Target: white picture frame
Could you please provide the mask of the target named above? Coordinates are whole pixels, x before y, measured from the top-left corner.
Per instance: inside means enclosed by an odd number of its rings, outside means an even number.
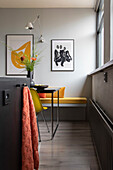
[[[52,40],[51,41],[51,71],[74,71],[74,39],[54,39]]]
[[[33,51],[34,39],[34,35],[32,34],[7,34],[6,37],[6,75],[15,76],[26,76],[27,74],[27,72],[25,68],[25,65],[21,64],[20,57],[26,53],[30,57],[32,55]]]

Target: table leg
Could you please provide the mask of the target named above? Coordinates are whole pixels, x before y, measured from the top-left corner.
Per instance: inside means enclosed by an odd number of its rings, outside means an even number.
[[[52,92],[51,101],[51,139],[53,139],[53,94]]]
[[[56,119],[57,123],[55,129],[54,128],[54,116],[53,118],[54,114],[53,101],[53,94],[52,92],[51,101],[51,140],[52,140],[57,130],[59,123],[59,91],[58,89],[58,93],[57,104],[57,121]]]
[[[58,89],[58,93],[57,104],[58,104],[57,107],[57,124],[59,124],[59,91]]]

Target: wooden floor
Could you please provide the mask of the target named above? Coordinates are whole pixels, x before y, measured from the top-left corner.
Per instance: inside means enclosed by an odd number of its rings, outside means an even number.
[[[98,164],[94,149],[93,143],[92,141],[90,128],[88,123],[86,122],[60,122],[58,129],[54,138],[51,142],[51,140],[45,141],[45,140],[49,139],[49,133],[48,135],[45,125],[46,124],[40,123],[41,135],[43,141],[39,144],[39,153],[40,163],[39,170],[99,170]]]

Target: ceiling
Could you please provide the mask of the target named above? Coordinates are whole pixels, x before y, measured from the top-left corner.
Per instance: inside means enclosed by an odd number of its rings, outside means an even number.
[[[94,8],[96,3],[96,0],[0,0],[0,8]]]

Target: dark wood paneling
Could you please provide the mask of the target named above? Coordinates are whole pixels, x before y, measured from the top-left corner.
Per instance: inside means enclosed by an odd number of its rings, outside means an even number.
[[[111,68],[109,68],[105,70],[104,71],[104,72],[102,72],[100,72],[92,76],[92,99],[97,102],[100,106],[102,108],[112,121],[113,121],[113,103],[112,105],[113,101],[113,67]],[[108,77],[108,81],[106,82],[104,82],[104,73],[105,72],[107,72]]]
[[[96,105],[91,101],[90,103],[89,101],[89,106],[88,117],[92,130],[92,132],[96,148],[98,156],[102,169],[103,170],[111,170],[113,169],[112,160],[113,155],[112,150],[113,144],[112,140],[113,142],[113,133],[111,128],[108,123],[105,119],[101,113],[98,109]]]
[[[86,107],[61,107],[59,108],[60,114],[60,121],[69,121],[82,120],[86,120]],[[47,120],[51,120],[51,109],[49,106],[48,111],[47,109],[44,113]],[[56,121],[57,110],[58,109],[54,108],[54,117]],[[40,121],[41,120],[42,120],[41,114],[40,113],[38,117]]]
[[[21,127],[21,123],[22,105],[22,88],[23,90],[22,84],[26,82],[29,87],[29,80],[25,79],[13,78],[0,78],[0,170],[20,170],[21,168]],[[10,98],[10,102],[8,105],[4,105],[3,102],[3,91],[8,89],[9,90],[11,95]],[[19,86],[21,87],[16,87],[17,84],[21,85]]]

